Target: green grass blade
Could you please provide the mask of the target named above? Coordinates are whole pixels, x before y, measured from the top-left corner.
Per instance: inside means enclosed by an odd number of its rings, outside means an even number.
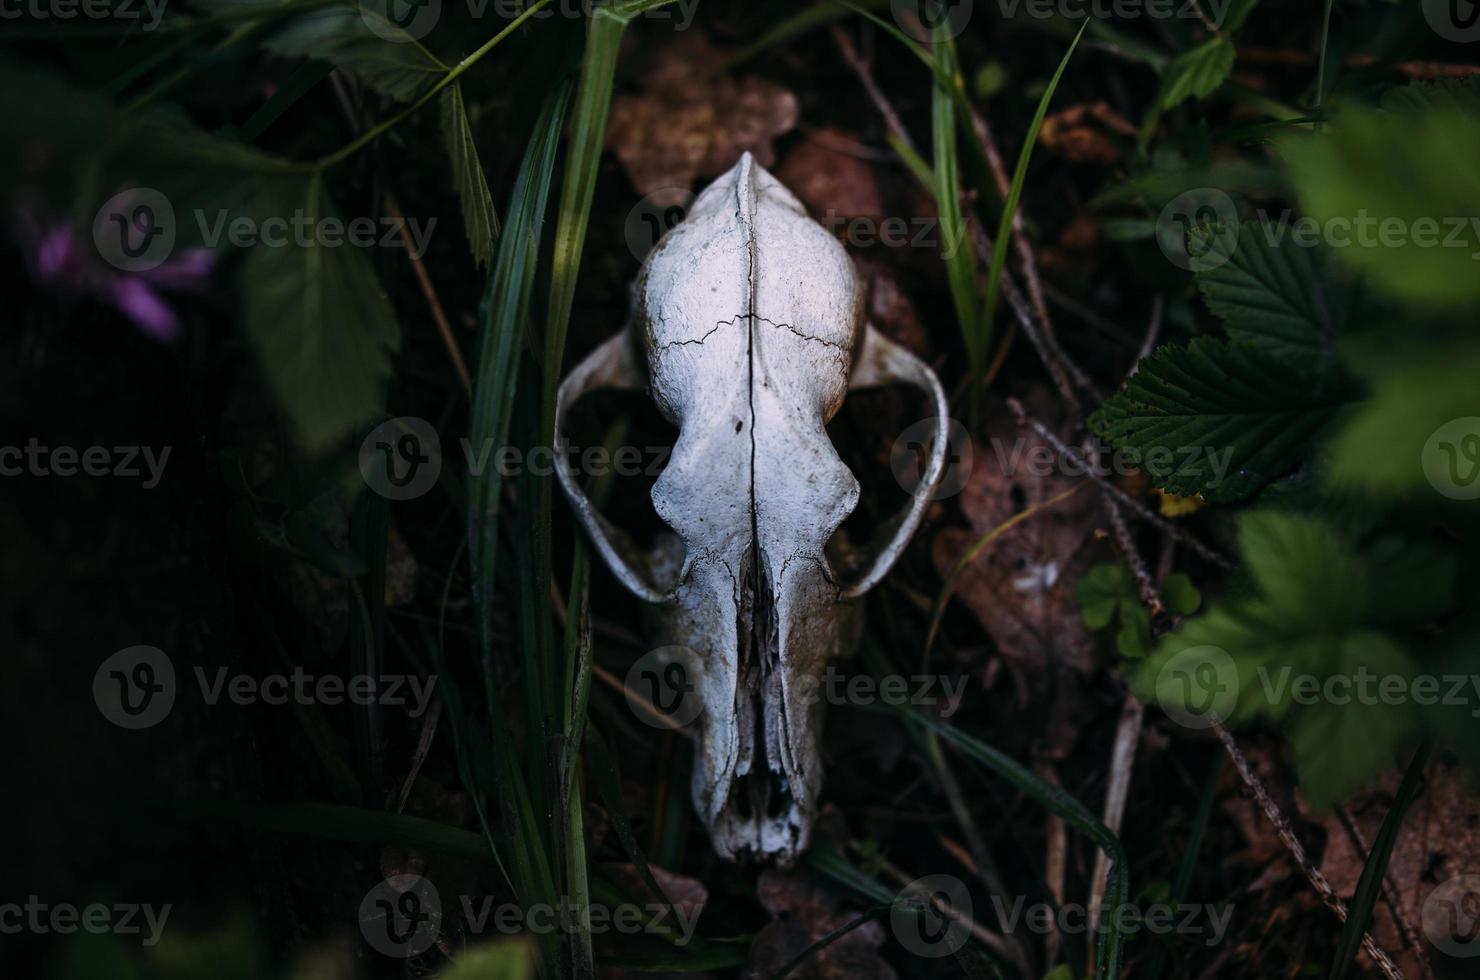
[[[901,710],[898,714],[912,724],[933,732],[952,744],[967,757],[993,772],[1063,819],[1110,855],[1111,863],[1104,899],[1107,909],[1116,910],[1128,900],[1129,888],[1126,855],[1119,839],[1079,802],[1063,790],[1041,779],[1017,761],[954,727],[918,711]],[[1112,913],[1103,917],[1096,959],[1096,976],[1102,980],[1118,980],[1122,963],[1124,939]]]
[[[945,34],[945,26],[937,27],[935,51],[936,76],[932,90],[932,118],[933,188],[938,210],[947,275],[952,302],[965,345],[973,379],[978,376],[984,364],[986,343],[979,318],[981,309],[977,272],[977,257],[974,249],[965,246],[966,226],[960,203],[960,185],[957,152],[957,89],[960,83],[954,47]]]
[[[1344,980],[1354,964],[1372,916],[1372,910],[1380,893],[1395,842],[1399,834],[1404,817],[1416,794],[1434,747],[1433,739],[1428,739],[1420,746],[1406,770],[1395,799],[1388,811],[1363,868],[1345,923],[1329,980]]]
[[[983,347],[989,341],[1014,218],[1024,185],[1031,156],[1053,95],[1078,44],[1091,20],[1087,18],[1074,37],[1040,99],[1019,155],[993,243],[993,254],[988,271],[986,300],[983,315]]]
[[[476,833],[426,819],[367,808],[322,804],[306,803],[261,806],[248,810],[244,818],[248,824],[267,831],[371,845],[401,845],[481,861],[490,859],[488,846],[482,837]]]
[[[555,163],[556,150],[570,96],[570,84],[562,84],[549,95],[534,128],[516,178],[507,215],[507,226],[501,235],[480,310],[481,327],[468,432],[475,459],[485,448],[494,451],[508,443],[524,332],[528,317],[545,208]],[[503,487],[501,472],[489,459],[478,473],[468,474],[470,555],[478,614],[479,636],[487,701],[492,712],[494,696],[492,652],[498,519]]]
[[[1180,906],[1187,894],[1217,794],[1217,790],[1226,762],[1226,756],[1220,753],[1216,756],[1205,781],[1196,812],[1190,827],[1187,844],[1166,903],[1175,908]],[[1147,980],[1159,980],[1164,971],[1167,952],[1166,945],[1159,945],[1154,951],[1147,973]]]

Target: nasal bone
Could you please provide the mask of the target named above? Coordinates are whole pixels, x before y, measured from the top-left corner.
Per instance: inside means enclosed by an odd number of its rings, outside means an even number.
[[[739,672],[736,692],[738,729],[742,743],[730,798],[737,816],[747,820],[773,820],[785,814],[791,801],[791,789],[785,766],[785,708],[780,667],[775,595],[772,589],[763,553],[750,549],[743,564]]]

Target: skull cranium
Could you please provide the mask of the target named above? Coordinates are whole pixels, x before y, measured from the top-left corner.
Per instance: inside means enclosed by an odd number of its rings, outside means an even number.
[[[747,155],[699,195],[686,218],[662,239],[643,263],[628,327],[598,347],[562,382],[557,409],[557,473],[579,519],[619,581],[653,606],[656,637],[681,661],[703,703],[692,795],[718,853],[730,860],[746,854],[789,864],[808,846],[823,778],[819,754],[822,705],[815,684],[830,659],[850,652],[857,639],[856,600],[883,577],[917,528],[945,462],[945,396],[931,368],[864,322],[861,286],[846,251],[777,180]],[[914,497],[879,537],[885,542],[850,575],[830,561],[827,542],[858,502],[859,484],[833,447],[824,428],[849,390],[898,383],[915,385],[930,397],[937,433]],[[564,413],[581,394],[600,388],[645,388],[680,432],[669,463],[651,492],[653,507],[676,536],[646,556],[592,507],[569,469],[563,434]]]

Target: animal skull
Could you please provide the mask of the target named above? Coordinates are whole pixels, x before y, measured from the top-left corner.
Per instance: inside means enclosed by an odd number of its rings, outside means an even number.
[[[729,860],[748,855],[789,865],[808,845],[821,787],[821,709],[816,685],[829,659],[852,652],[858,634],[857,599],[881,580],[915,531],[944,468],[946,400],[932,369],[863,321],[863,288],[844,249],[779,182],[747,155],[697,197],[688,215],[657,244],[639,272],[629,326],[595,349],[562,383],[557,402],[557,473],[575,513],[619,581],[652,606],[655,638],[682,665],[703,705],[691,794],[719,854]],[[660,411],[680,428],[670,462],[650,492],[654,508],[675,534],[646,556],[594,509],[568,468],[563,414],[581,395],[599,388],[649,389]],[[829,539],[858,502],[859,484],[835,451],[824,428],[850,390],[895,383],[915,385],[930,397],[937,424],[931,454],[913,498],[879,537],[884,543],[852,569],[828,552]]]

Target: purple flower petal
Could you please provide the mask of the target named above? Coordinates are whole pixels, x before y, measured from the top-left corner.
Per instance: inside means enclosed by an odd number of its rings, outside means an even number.
[[[60,284],[69,271],[76,273],[77,257],[74,239],[69,226],[64,224],[47,231],[36,245],[33,257],[33,266],[36,277],[44,282]]]
[[[143,282],[133,277],[120,277],[113,280],[109,287],[107,299],[145,333],[162,343],[175,339],[180,333],[179,321],[173,310]]]
[[[186,250],[155,268],[138,272],[134,276],[153,287],[170,291],[187,292],[201,292],[208,286],[216,261],[216,255],[210,248],[199,247]]]

